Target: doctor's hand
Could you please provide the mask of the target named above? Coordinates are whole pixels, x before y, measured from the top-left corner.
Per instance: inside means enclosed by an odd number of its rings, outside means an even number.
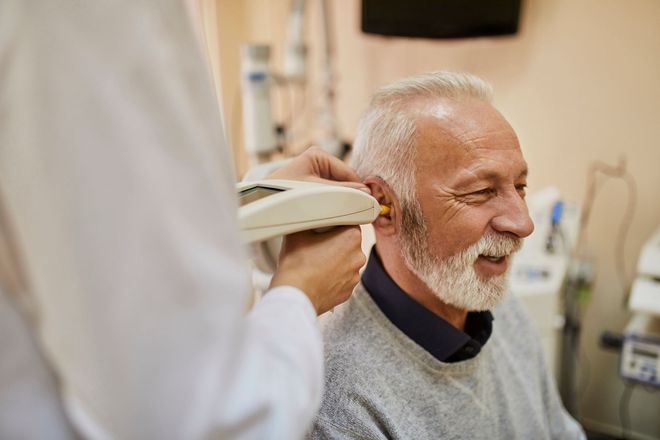
[[[319,315],[346,301],[350,296],[359,279],[359,270],[367,260],[361,250],[361,231],[359,226],[341,226],[322,233],[307,231],[289,235],[284,238],[279,258],[278,268],[273,277],[270,287],[288,285],[299,288],[307,295]]]
[[[357,173],[341,160],[329,154],[318,147],[311,147],[266,178],[271,179],[298,180],[339,185],[362,190],[370,194],[369,188],[362,183]]]

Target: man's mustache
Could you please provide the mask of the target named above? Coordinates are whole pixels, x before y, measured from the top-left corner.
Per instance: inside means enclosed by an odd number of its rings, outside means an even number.
[[[510,255],[521,249],[523,242],[522,238],[495,233],[490,233],[481,237],[479,241],[470,247],[475,256],[482,255],[503,256]]]

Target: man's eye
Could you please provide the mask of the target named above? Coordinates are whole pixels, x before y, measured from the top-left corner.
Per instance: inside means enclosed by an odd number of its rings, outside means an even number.
[[[527,185],[525,184],[519,184],[521,185],[516,185],[516,189],[521,196],[523,197],[526,195],[526,191]]]
[[[480,190],[472,192],[471,194],[474,195],[478,196],[489,195],[495,194],[495,190],[492,188],[485,188]]]

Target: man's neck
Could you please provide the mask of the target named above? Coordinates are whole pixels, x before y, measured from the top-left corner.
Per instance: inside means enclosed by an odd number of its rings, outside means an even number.
[[[387,273],[398,286],[411,297],[430,311],[443,319],[459,330],[464,331],[468,312],[443,302],[430,290],[428,286],[409,270],[401,255],[384,249],[381,253],[381,249],[377,244],[377,250],[384,268]]]

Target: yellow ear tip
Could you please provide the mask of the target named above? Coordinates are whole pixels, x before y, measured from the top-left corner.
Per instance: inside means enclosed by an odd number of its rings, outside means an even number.
[[[378,215],[385,216],[390,214],[391,209],[389,206],[380,204],[380,214]]]

